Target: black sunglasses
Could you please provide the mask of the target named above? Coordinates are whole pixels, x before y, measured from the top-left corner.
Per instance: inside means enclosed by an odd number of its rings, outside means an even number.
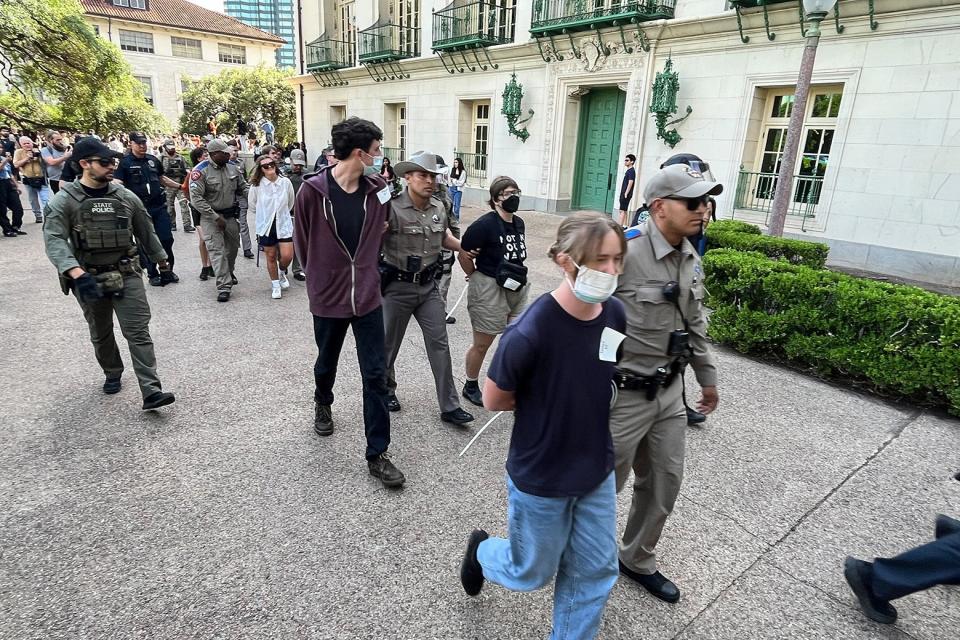
[[[663,198],[666,199],[685,202],[688,210],[692,212],[696,211],[701,207],[707,205],[709,196],[705,195],[696,198],[692,198],[675,196],[667,196]]]
[[[89,161],[95,162],[99,164],[100,166],[105,168],[110,167],[114,167],[118,165],[118,160],[114,158],[107,159],[101,158],[88,158]]]
[[[274,163],[265,163],[260,165],[262,169],[266,169],[270,168],[272,169],[276,169],[277,165]]]

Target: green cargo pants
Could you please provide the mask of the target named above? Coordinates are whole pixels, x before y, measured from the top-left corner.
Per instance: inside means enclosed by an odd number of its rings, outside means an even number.
[[[123,335],[127,340],[135,373],[144,399],[162,388],[156,372],[156,361],[153,343],[149,331],[150,311],[141,274],[125,275],[123,297],[107,297],[88,303],[78,300],[88,325],[96,357],[107,378],[119,378],[124,367],[114,333],[113,317],[115,313]]]

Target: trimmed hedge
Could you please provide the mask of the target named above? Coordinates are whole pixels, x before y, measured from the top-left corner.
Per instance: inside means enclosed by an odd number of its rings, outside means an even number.
[[[738,221],[726,220],[715,222],[709,225],[706,230],[707,242],[707,249],[727,248],[742,251],[757,251],[773,259],[786,261],[792,264],[803,265],[816,269],[822,269],[825,265],[829,249],[826,244],[761,235],[759,227]]]
[[[903,398],[924,405],[944,407],[953,415],[960,415],[960,298],[937,294],[914,287],[884,283],[770,259],[761,254],[719,249],[707,253],[703,262],[708,281],[709,304],[714,310],[708,327],[711,337],[742,352],[799,365],[825,378],[831,378],[866,387],[879,394]]]

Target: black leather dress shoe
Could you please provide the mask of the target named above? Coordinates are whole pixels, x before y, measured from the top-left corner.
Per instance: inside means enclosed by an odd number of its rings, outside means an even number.
[[[386,400],[386,407],[388,411],[393,412],[397,412],[401,410],[401,405],[396,397],[397,396],[389,395]]]
[[[106,394],[116,394],[122,389],[121,377],[112,378],[108,378],[105,379],[102,390]]]
[[[705,422],[707,418],[704,414],[689,408],[686,411],[687,420],[687,424],[691,426],[701,424]]]
[[[624,575],[640,584],[643,587],[652,595],[668,603],[676,603],[680,598],[680,592],[675,584],[658,571],[652,574],[641,574],[631,569],[622,563],[622,561],[618,561],[620,572]]]
[[[847,557],[844,566],[844,575],[848,584],[857,598],[863,612],[870,619],[882,624],[891,624],[895,622],[898,614],[896,609],[887,601],[881,600],[874,595],[871,587],[872,575],[872,564],[852,557]]]
[[[457,409],[447,412],[441,412],[440,417],[443,422],[451,423],[457,425],[464,425],[471,422],[475,419],[473,415],[463,409],[458,407]]]
[[[151,410],[171,404],[176,401],[173,393],[157,391],[144,399],[142,407],[143,410]]]
[[[446,319],[446,324],[455,324],[457,320],[456,319],[455,317],[451,316]]]
[[[307,279],[306,278],[302,271],[298,271],[293,274],[294,279],[298,281],[304,281]]]
[[[939,514],[936,519],[935,534],[936,540],[951,534],[960,533],[960,521],[954,519],[942,514]]]
[[[464,556],[460,568],[460,575],[461,583],[466,594],[470,596],[475,596],[479,594],[482,588],[484,581],[484,577],[482,567],[477,558],[477,551],[480,543],[489,538],[489,535],[483,529],[475,529],[470,535]]]
[[[218,293],[217,300],[219,302],[225,302],[229,301],[230,297],[230,292],[228,291],[221,291]]]

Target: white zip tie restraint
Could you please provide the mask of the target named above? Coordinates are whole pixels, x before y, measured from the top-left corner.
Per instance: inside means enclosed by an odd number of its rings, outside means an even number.
[[[490,425],[502,415],[505,411],[499,411],[481,428],[466,446],[460,453],[458,457],[462,457],[466,452]]]
[[[464,296],[468,289],[465,285],[462,291],[456,302],[449,312],[446,315],[446,319],[449,319],[453,314],[461,302]]]

